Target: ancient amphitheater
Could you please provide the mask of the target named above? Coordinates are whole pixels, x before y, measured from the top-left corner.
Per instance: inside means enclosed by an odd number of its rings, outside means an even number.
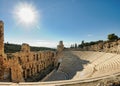
[[[100,44],[92,46],[88,46],[90,47],[88,48],[85,47],[83,50],[78,50],[64,49],[64,46],[61,40],[59,44],[57,47],[57,52],[51,51],[44,51],[34,52],[30,51],[30,48],[28,44],[23,44],[20,52],[5,54],[4,51],[4,31],[3,22],[0,22],[0,82],[1,80],[0,85],[3,86],[52,86],[119,86],[120,82],[120,57],[119,50],[120,40],[110,43],[106,43],[102,44],[103,47],[100,46]],[[55,68],[41,80],[37,82],[25,82],[29,77],[33,77],[38,76],[41,71],[46,69],[51,65]]]

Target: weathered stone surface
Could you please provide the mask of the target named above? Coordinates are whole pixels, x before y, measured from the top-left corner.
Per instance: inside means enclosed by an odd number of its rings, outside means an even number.
[[[4,24],[1,20],[0,22],[0,55],[3,56],[4,56]]]
[[[80,50],[94,51],[106,52],[113,53],[120,53],[120,39],[112,42],[100,42],[100,43],[88,46],[84,46],[83,49]]]
[[[23,44],[24,47],[27,47],[25,48],[21,47],[23,48],[22,51],[22,52],[13,53],[12,56],[12,58],[8,60],[9,67],[7,67],[11,69],[11,75],[12,81],[16,82],[25,81],[23,80],[34,75],[38,73],[42,70],[48,67],[49,65],[54,64],[54,52],[52,51],[47,51],[31,52],[27,49],[29,49],[28,44],[27,45]],[[8,56],[9,58],[9,55]]]
[[[4,24],[1,20],[0,23],[0,79],[3,79],[4,77],[5,66],[4,62],[6,62],[3,60],[6,60],[6,56],[4,54]]]

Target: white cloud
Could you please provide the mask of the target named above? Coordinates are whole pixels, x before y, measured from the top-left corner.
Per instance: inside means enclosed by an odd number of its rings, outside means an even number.
[[[38,40],[32,43],[30,44],[34,46],[49,47],[54,47],[55,48],[57,46],[58,42],[51,41],[45,40]]]
[[[94,36],[91,34],[86,35],[89,37],[90,37]]]

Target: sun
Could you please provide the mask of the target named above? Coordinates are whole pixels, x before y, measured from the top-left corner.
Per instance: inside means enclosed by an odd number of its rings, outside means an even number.
[[[30,23],[34,21],[35,19],[35,15],[34,10],[30,9],[32,8],[26,7],[22,7],[24,8],[20,8],[18,12],[18,16],[20,20],[26,23]]]
[[[36,23],[38,18],[38,10],[37,12],[35,8],[32,4],[24,3],[20,3],[20,4],[16,6],[14,13],[15,13],[16,20],[21,24],[26,25],[30,25]]]

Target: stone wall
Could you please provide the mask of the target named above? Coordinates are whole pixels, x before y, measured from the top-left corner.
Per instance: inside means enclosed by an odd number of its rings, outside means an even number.
[[[46,68],[50,65],[54,64],[54,58],[55,52],[51,51],[44,51],[34,52],[30,52],[30,48],[28,44],[23,44],[20,52],[13,53],[11,54],[7,54],[7,59],[8,57],[7,63],[9,64],[7,68],[10,70],[11,74],[11,78],[13,82],[22,82],[29,77],[33,76],[38,73],[42,70]]]

